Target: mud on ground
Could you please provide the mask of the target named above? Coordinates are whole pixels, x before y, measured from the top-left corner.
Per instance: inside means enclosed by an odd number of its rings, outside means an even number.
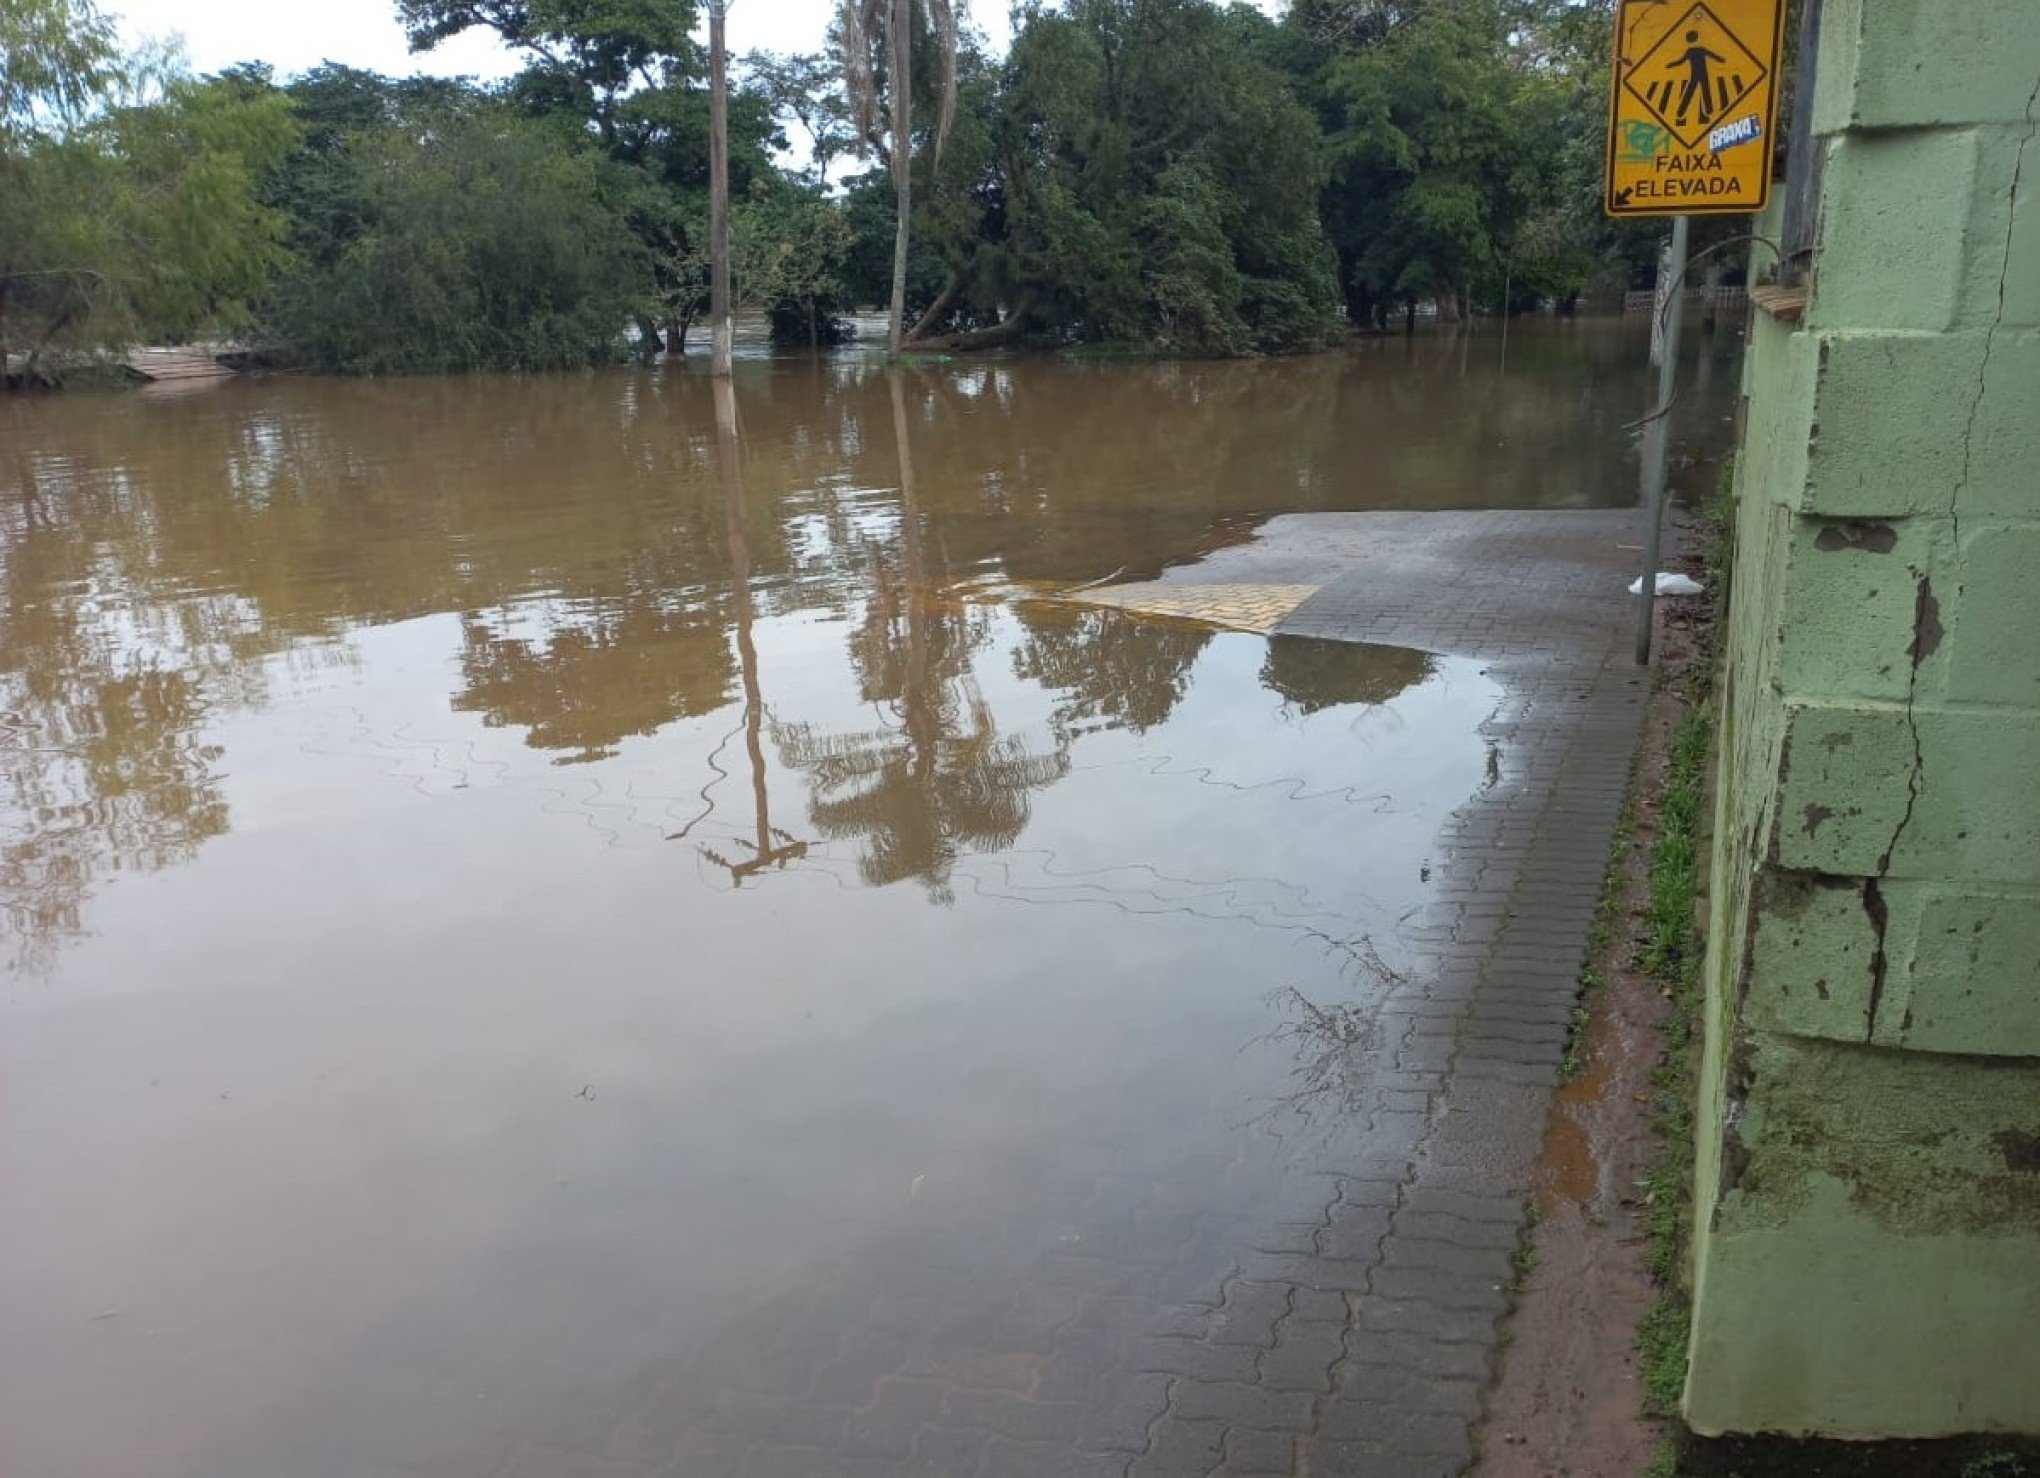
[[[1611,855],[1609,879],[1586,978],[1597,983],[1581,999],[1585,1015],[1568,1058],[1568,1078],[1553,1100],[1535,1178],[1536,1223],[1530,1232],[1523,1276],[1479,1432],[1476,1471],[1484,1478],[1631,1478],[1643,1472],[1666,1441],[1665,1423],[1647,1415],[1636,1327],[1657,1292],[1646,1261],[1644,1182],[1658,1152],[1651,1079],[1664,1054],[1672,1004],[1663,983],[1639,965],[1650,865],[1657,841],[1656,815],[1673,734],[1688,708],[1689,674],[1697,662],[1710,660],[1713,594],[1703,599],[1659,601],[1654,642],[1657,675],[1632,776],[1630,800]],[[1667,560],[1667,565],[1707,580],[1696,557]]]

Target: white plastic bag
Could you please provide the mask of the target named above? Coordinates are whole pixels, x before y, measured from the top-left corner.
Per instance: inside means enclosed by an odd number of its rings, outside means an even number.
[[[1655,593],[1660,596],[1689,596],[1703,593],[1704,586],[1682,573],[1670,572],[1659,572],[1656,577]],[[1629,583],[1628,593],[1632,595],[1641,594],[1641,576]]]

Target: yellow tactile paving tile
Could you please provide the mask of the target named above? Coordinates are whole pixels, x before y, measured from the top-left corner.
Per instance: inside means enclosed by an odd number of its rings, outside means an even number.
[[[1108,606],[1143,614],[1195,620],[1230,629],[1267,634],[1320,587],[1306,584],[1169,584],[1150,582],[1068,592],[1052,598],[1063,602]]]

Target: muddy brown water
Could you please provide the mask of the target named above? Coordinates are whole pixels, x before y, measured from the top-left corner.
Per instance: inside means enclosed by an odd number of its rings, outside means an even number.
[[[0,1469],[51,1478],[565,1471],[569,1459],[655,1472],[626,1448],[705,1452],[682,1471],[735,1472],[760,1447],[792,1442],[827,1470],[943,1471],[865,1421],[902,1390],[934,1403],[920,1427],[947,1432],[985,1391],[1085,1402],[1121,1339],[1210,1294],[1236,1253],[1307,1201],[1356,1074],[1335,1029],[1399,968],[1398,926],[1424,905],[1439,824],[1483,784],[1496,684],[1472,664],[1422,654],[1261,637],[1023,598],[1078,581],[1144,578],[1246,538],[1267,515],[1313,509],[1621,506],[1632,502],[1641,333],[1585,322],[1490,331],[1251,365],[967,361],[890,370],[859,354],[739,365],[740,458],[722,454],[708,382],[690,370],[388,383],[252,380],[189,396],[80,396],[0,403],[0,952],[6,963],[0,1170]],[[1735,366],[1724,338],[1679,410],[1682,445],[1719,440]],[[1716,469],[1682,455],[1689,493]]]

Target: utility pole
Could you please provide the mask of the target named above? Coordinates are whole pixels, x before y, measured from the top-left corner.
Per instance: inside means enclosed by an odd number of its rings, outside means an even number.
[[[1635,660],[1638,666],[1647,666],[1651,660],[1656,579],[1661,550],[1661,533],[1669,438],[1668,412],[1674,395],[1682,315],[1683,283],[1687,259],[1688,216],[1674,215],[1670,240],[1660,258],[1653,302],[1652,357],[1658,369],[1656,402],[1644,428],[1641,475],[1645,518],[1643,567],[1639,589]]]
[[[711,371],[714,376],[729,376],[732,370],[733,338],[730,249],[730,198],[728,156],[728,108],[726,22],[728,0],[709,0],[709,27],[711,78],[710,107],[710,252],[712,351]]]

